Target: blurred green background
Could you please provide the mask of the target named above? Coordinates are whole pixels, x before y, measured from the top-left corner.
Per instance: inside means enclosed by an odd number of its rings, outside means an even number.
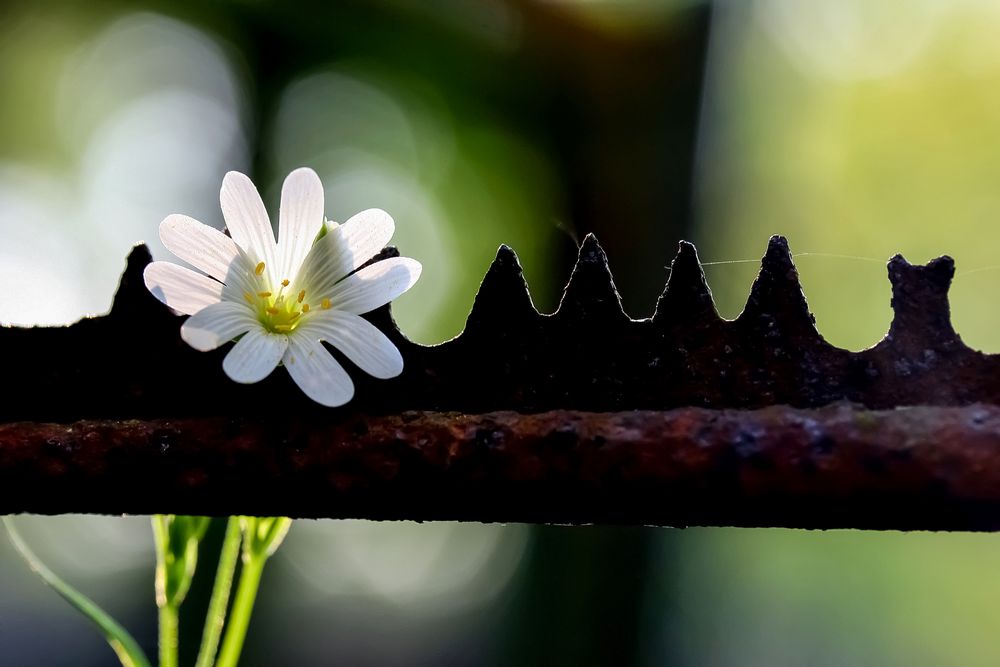
[[[439,342],[459,333],[482,275],[501,241],[517,249],[539,309],[553,311],[583,233],[595,231],[607,250],[628,313],[649,317],[678,238],[695,240],[705,261],[756,260],[772,232],[788,236],[821,331],[832,343],[857,350],[879,341],[891,318],[884,260],[897,251],[920,263],[945,252],[959,261],[952,302],[956,327],[973,347],[1000,352],[1000,314],[988,296],[1000,283],[1000,197],[1000,3],[983,0],[746,0],[536,0],[127,2],[5,2],[0,13],[0,323],[59,324],[108,309],[128,248],[143,239],[163,258],[155,229],[165,214],[183,212],[219,227],[218,186],[229,168],[251,173],[273,211],[282,176],[295,166],[312,165],[323,177],[332,220],[377,205],[397,219],[396,245],[425,264],[423,279],[393,307],[405,332],[422,343]],[[245,664],[348,665],[1000,665],[1000,540],[995,536],[757,530],[674,530],[300,521],[268,568],[245,656]],[[152,539],[147,518],[19,518],[25,536],[52,567],[115,614],[155,654]],[[0,664],[107,665],[114,659],[92,628],[30,573],[0,538]],[[754,262],[706,267],[722,315],[737,316],[756,269]],[[216,527],[186,611],[183,653],[194,653],[219,533]]]

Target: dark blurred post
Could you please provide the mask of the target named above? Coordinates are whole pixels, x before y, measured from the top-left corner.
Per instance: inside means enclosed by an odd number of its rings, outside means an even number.
[[[677,12],[666,24],[636,32],[608,33],[571,21],[550,5],[525,1],[525,49],[521,56],[543,71],[544,138],[564,180],[571,228],[581,237],[588,232],[596,233],[606,251],[627,312],[634,317],[650,316],[667,274],[664,269],[676,250],[676,242],[690,233],[693,167],[710,17],[708,3]],[[657,613],[667,606],[645,599],[653,588],[652,571],[673,568],[669,545],[673,533],[642,528],[575,528],[540,526],[533,529],[533,542],[516,596],[509,609],[508,651],[496,664],[539,665],[630,665],[642,662],[643,625],[669,632],[669,619],[644,623],[643,612]],[[572,245],[564,242],[561,263],[567,273],[576,257]]]
[[[665,531],[640,527],[579,527],[537,526],[533,531],[533,540],[510,612],[511,617],[506,654],[498,657],[495,664],[541,665],[619,666],[639,664],[643,655],[640,632],[644,624],[645,597],[653,587],[651,561],[653,540]],[[658,562],[659,567],[671,567],[672,563]]]
[[[577,20],[569,20],[559,3],[520,2],[525,11],[525,48],[520,56],[544,73],[544,128],[539,128],[562,177],[568,205],[568,223],[581,239],[586,233],[595,233],[606,251],[627,313],[636,318],[650,316],[680,239],[690,234],[693,168],[711,9],[708,3],[676,3],[682,7],[640,28],[602,28]],[[576,259],[570,244],[563,244],[565,263]]]

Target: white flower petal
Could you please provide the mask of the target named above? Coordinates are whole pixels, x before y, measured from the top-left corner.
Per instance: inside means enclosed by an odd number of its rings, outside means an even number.
[[[279,278],[294,279],[297,273],[324,223],[324,195],[322,183],[315,172],[308,168],[300,168],[291,172],[283,183],[279,216],[278,249],[277,255]]]
[[[370,209],[357,214],[341,225],[328,224],[328,233],[315,244],[303,264],[302,275],[298,283],[308,290],[326,292],[332,289],[333,285],[372,258],[387,245],[394,232],[394,222],[389,214],[379,209]]]
[[[193,315],[208,306],[220,302],[224,286],[217,281],[187,268],[169,262],[157,261],[149,264],[144,271],[144,281],[147,288],[156,298],[170,307],[185,314]]]
[[[309,398],[327,407],[335,407],[343,405],[350,401],[354,394],[354,386],[348,374],[318,340],[303,335],[297,330],[289,339],[289,344],[283,362],[293,380]]]
[[[262,328],[253,328],[241,338],[223,360],[223,369],[232,380],[246,384],[254,383],[264,379],[275,369],[288,347],[288,339],[285,335],[269,333]]]
[[[159,226],[160,239],[168,250],[179,258],[225,284],[231,267],[240,255],[240,249],[233,240],[221,232],[185,215],[173,214],[164,219]]]
[[[250,179],[242,173],[231,171],[224,178],[220,194],[220,203],[228,229],[234,241],[255,261],[263,261],[266,265],[266,274],[273,285],[277,267],[274,266],[275,244],[273,230],[259,193]]]
[[[385,211],[373,208],[358,213],[330,232],[340,236],[346,257],[342,258],[347,268],[345,274],[353,271],[372,258],[387,245],[393,235],[395,226],[392,217]]]
[[[377,262],[349,276],[334,286],[327,294],[335,309],[357,314],[364,314],[388,303],[412,287],[419,277],[422,268],[419,262],[410,258],[396,257]]]
[[[207,351],[215,349],[254,328],[261,326],[251,310],[244,304],[224,301],[204,308],[185,321],[181,328],[181,338],[191,346],[200,351]]]
[[[403,359],[398,349],[378,328],[358,315],[337,310],[328,310],[315,313],[295,333],[314,339],[324,340],[339,350],[363,371],[377,378],[386,379],[397,376],[403,371]]]
[[[295,280],[296,289],[306,289],[308,294],[312,294],[327,291],[348,273],[343,267],[343,262],[338,261],[340,242],[331,230],[314,244],[305,258],[300,271]]]

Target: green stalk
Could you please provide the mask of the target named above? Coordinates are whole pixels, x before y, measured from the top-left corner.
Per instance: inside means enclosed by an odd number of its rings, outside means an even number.
[[[118,657],[123,667],[150,667],[150,663],[133,637],[119,624],[90,599],[70,586],[47,567],[33,552],[15,528],[12,517],[4,516],[2,520],[16,549],[32,570],[38,574],[46,584],[52,588],[77,610],[93,622],[98,628]]]
[[[179,611],[176,606],[167,604],[159,607],[159,667],[177,667],[178,663],[179,628]]]
[[[226,534],[223,543],[219,563],[207,613],[201,644],[197,658],[196,667],[211,667],[214,662],[223,628],[242,537],[240,521],[239,517],[231,517],[228,521]]]
[[[266,555],[254,555],[244,553],[243,565],[230,619],[216,667],[236,667],[241,653],[260,582],[263,569],[267,559]]]
[[[179,625],[179,611],[171,602],[168,593],[168,567],[173,559],[170,553],[168,519],[167,515],[153,515],[151,519],[153,530],[157,565],[155,575],[156,604],[158,608],[159,667],[178,667]]]

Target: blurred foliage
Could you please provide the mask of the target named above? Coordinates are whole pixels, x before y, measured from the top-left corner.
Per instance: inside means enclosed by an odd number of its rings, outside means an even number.
[[[760,256],[769,234],[786,234],[794,252],[840,253],[878,260],[874,262],[805,256],[798,261],[804,287],[822,333],[834,344],[857,350],[875,344],[889,327],[889,289],[883,262],[897,252],[918,263],[946,253],[956,257],[958,274],[951,296],[957,328],[967,343],[1000,352],[1000,311],[985,307],[983,292],[1000,284],[1000,271],[962,275],[963,271],[998,264],[1000,201],[994,184],[1000,169],[999,89],[994,84],[1000,74],[1000,51],[994,36],[1000,24],[1000,5],[970,1],[945,3],[926,0],[885,2],[765,0],[724,5],[715,24],[711,87],[707,92],[700,175],[698,245],[705,260]],[[738,313],[754,270],[749,264],[739,279],[715,279],[712,285],[722,311],[731,317]]]
[[[681,544],[677,572],[659,584],[675,586],[684,607],[668,637],[662,635],[658,660],[677,659],[673,664],[694,665],[910,665],[914,666],[959,665],[972,667],[998,664],[1000,647],[995,640],[997,623],[995,600],[1000,592],[1000,577],[996,576],[1000,542],[994,535],[905,533],[806,532],[785,530],[694,529]]]

